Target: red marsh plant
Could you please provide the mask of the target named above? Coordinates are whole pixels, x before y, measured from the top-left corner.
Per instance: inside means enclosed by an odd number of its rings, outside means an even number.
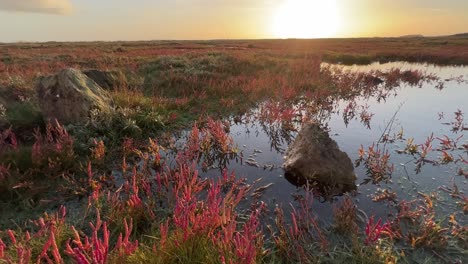
[[[408,138],[406,144],[405,149],[404,151],[412,155],[417,154],[419,150],[419,146],[418,145],[414,143],[414,138]]]
[[[168,221],[160,225],[161,239],[159,243],[153,247],[156,254],[169,254],[163,252],[170,252],[168,259],[178,258],[177,254],[182,254],[191,248],[201,246],[206,243],[219,253],[219,260],[223,263],[255,263],[263,246],[263,237],[259,227],[259,219],[263,206],[254,209],[245,224],[240,224],[236,210],[237,206],[246,195],[248,187],[243,185],[243,180],[236,180],[233,175],[229,176],[226,170],[218,180],[204,180],[199,177],[198,171],[191,166],[179,163],[177,170],[169,173],[170,180],[168,188],[173,198],[173,211]]]
[[[457,203],[462,209],[464,214],[468,214],[468,197],[463,194],[455,183],[453,183],[453,187],[452,188],[445,186],[440,186],[438,189],[445,192],[449,194],[453,199],[458,200]]]
[[[468,227],[467,225],[463,225],[458,222],[454,214],[453,214],[449,216],[450,232],[450,234],[458,241],[460,246],[463,248],[467,248],[468,244]]]
[[[11,245],[8,247],[0,238],[0,261],[10,264],[16,263],[21,264],[26,264],[31,262],[32,249],[30,247],[21,242],[18,242],[17,238],[12,230],[7,231],[9,237],[11,241]],[[26,233],[24,239],[26,243],[31,239],[29,233]],[[9,253],[11,247],[13,253]]]
[[[236,263],[255,263],[258,256],[259,250],[262,250],[263,246],[263,232],[259,231],[260,223],[260,215],[264,208],[265,208],[265,204],[262,203],[259,208],[254,210],[249,217],[247,221],[244,225],[241,231],[235,233],[233,248],[237,258],[237,259],[241,261]]]
[[[382,220],[380,219],[375,222],[374,217],[375,216],[371,216],[366,224],[365,231],[365,239],[364,243],[367,245],[371,245],[376,243],[379,238],[383,235],[391,237],[393,236],[393,233],[390,227],[390,223],[382,223]]]
[[[260,216],[266,206],[262,203],[258,208],[253,210],[246,222],[243,225],[242,229],[236,232],[236,221],[232,221],[225,225],[217,236],[216,244],[220,247],[221,263],[242,263],[246,264],[257,263],[257,259],[263,252],[261,251],[263,247],[263,234],[260,228]]]
[[[362,123],[369,129],[371,129],[370,123],[372,118],[374,115],[374,114],[369,112],[368,110],[369,106],[367,105],[363,105],[362,107],[361,105],[360,119],[361,123]]]
[[[239,203],[244,197],[247,190],[246,186],[241,186],[242,181],[237,180],[231,183],[232,177],[228,177],[225,171],[224,176],[217,181],[211,180],[202,180],[198,175],[198,171],[193,169],[186,165],[182,165],[179,169],[173,176],[175,180],[175,185],[173,191],[176,199],[175,204],[173,221],[176,227],[182,231],[183,241],[192,236],[202,233],[212,236],[221,226],[225,225],[234,220],[236,216],[235,209]],[[200,195],[206,191],[206,199],[200,199]]]
[[[275,221],[277,230],[277,234],[272,235],[279,255],[284,261],[295,261],[303,263],[312,263],[317,261],[320,252],[326,252],[328,249],[329,242],[323,231],[319,226],[316,217],[312,211],[311,207],[313,200],[313,195],[312,191],[306,191],[305,196],[299,199],[299,206],[291,211],[291,219],[290,224],[286,224],[283,211],[281,208],[277,207],[275,210],[276,217]]]
[[[41,179],[34,176],[38,173],[46,175],[48,179],[57,179],[60,175],[67,180],[75,181],[70,176],[69,170],[78,167],[74,150],[74,140],[64,127],[56,121],[47,125],[45,131],[41,132],[38,127],[34,132],[35,143],[31,147],[25,144],[19,145],[12,130],[8,129],[0,133],[0,160],[1,168],[0,177],[9,181],[2,181],[0,185],[6,192],[14,195],[19,198],[25,198],[25,195],[30,195],[44,192],[45,184],[50,184],[50,181],[41,181]],[[33,192],[25,192],[26,189]]]
[[[33,233],[26,231],[22,237],[15,235],[14,231],[8,229],[7,233],[10,239],[10,245],[5,244],[0,238],[0,261],[4,261],[6,263],[30,263],[31,259],[36,259],[37,263],[47,262],[48,263],[64,263],[60,253],[58,241],[60,238],[60,242],[64,237],[67,226],[65,224],[66,209],[62,206],[57,213],[51,216],[46,215],[33,222],[39,229],[37,232]]]
[[[56,121],[47,123],[45,134],[41,133],[39,129],[36,129],[34,133],[35,141],[32,150],[32,159],[33,163],[40,167],[49,169],[50,170],[56,170],[65,167],[65,168],[75,161],[75,156],[73,147],[74,141],[73,137],[69,134],[65,128]]]
[[[374,115],[368,111],[369,107],[366,103],[366,105],[361,105],[359,108],[355,101],[350,101],[345,107],[343,110],[343,119],[346,126],[348,125],[350,121],[354,119],[357,114],[359,114],[360,122],[364,125],[369,129],[370,129],[370,124],[371,120]]]
[[[359,229],[356,222],[356,207],[354,203],[350,197],[346,196],[341,202],[340,204],[333,207],[333,211],[334,223],[333,227],[338,233],[345,234],[353,235],[357,234]]]
[[[420,155],[422,159],[426,159],[426,158],[431,151],[432,149],[432,143],[434,139],[434,137],[433,132],[426,140],[422,145],[421,143],[421,150]]]
[[[386,98],[394,88],[399,87],[402,83],[406,83],[412,86],[420,86],[424,82],[428,82],[439,81],[435,76],[426,74],[417,70],[410,70],[402,71],[399,69],[392,69],[386,72],[380,71],[358,72],[347,70],[334,66],[326,66],[322,68],[323,76],[330,75],[328,83],[333,83],[339,90],[339,94],[341,94],[348,98],[357,95],[362,95],[366,98],[372,96],[376,96],[379,101]]]
[[[114,193],[99,193],[90,204],[101,207],[106,218],[113,219],[120,219],[129,217],[137,223],[139,230],[145,230],[145,224],[156,221],[161,218],[162,222],[159,226],[160,241],[154,245],[152,254],[156,254],[156,258],[160,258],[169,262],[179,257],[185,253],[189,254],[190,248],[201,246],[206,243],[219,253],[219,261],[227,263],[255,263],[259,257],[263,246],[263,237],[259,227],[259,219],[263,206],[253,209],[246,223],[241,224],[238,219],[236,208],[250,188],[243,185],[244,180],[237,180],[234,175],[224,171],[221,177],[216,180],[201,179],[197,171],[187,159],[192,154],[186,152],[185,156],[178,156],[176,168],[170,169],[161,163],[162,170],[154,175],[145,169],[145,165],[133,167],[130,180]],[[196,139],[183,150],[187,152],[193,146],[198,144]],[[169,215],[161,215],[161,210],[169,210]],[[197,134],[198,128],[194,127],[192,133]],[[103,199],[105,204],[101,204]]]
[[[204,170],[216,163],[220,167],[222,168],[226,167],[230,160],[237,157],[237,148],[234,144],[232,137],[228,134],[229,128],[229,123],[225,122],[217,121],[213,119],[209,118],[200,129],[196,122],[186,138],[186,143],[183,149],[177,152],[178,160],[184,163],[190,163],[195,161],[202,164]]]
[[[457,148],[457,145],[460,140],[463,136],[464,135],[461,135],[455,139],[451,139],[446,135],[444,135],[443,138],[437,137],[437,141],[438,139],[440,142],[440,150],[448,151],[449,150],[453,150]]]
[[[468,130],[468,129],[466,126],[465,128],[463,113],[459,108],[454,114],[455,116],[455,120],[451,123],[452,125],[452,131],[456,133],[464,130]]]
[[[47,216],[34,222],[40,230],[32,234],[27,231],[21,239],[11,230],[7,231],[10,241],[9,245],[0,239],[0,262],[11,263],[29,263],[35,259],[37,263],[68,263],[67,258],[62,257],[64,254],[69,256],[75,263],[85,263],[89,264],[94,263],[123,263],[123,261],[115,261],[119,258],[124,259],[135,252],[138,247],[138,241],[131,241],[130,236],[132,229],[132,220],[129,225],[124,218],[125,234],[119,234],[114,247],[110,246],[110,232],[107,227],[107,223],[100,220],[99,212],[97,212],[97,218],[95,224],[90,223],[90,227],[93,234],[89,237],[80,232],[73,226],[69,227],[65,222],[66,212],[65,207],[62,206],[59,211],[51,217]]]
[[[282,86],[281,88],[273,90],[274,95],[275,93],[275,98],[282,99],[280,100],[285,100],[286,102],[291,101],[294,99],[298,96],[298,93],[297,89],[294,88],[289,86]]]
[[[224,124],[220,121],[216,121],[210,118],[207,121],[207,125],[204,132],[205,132],[208,138],[207,140],[208,140],[210,136],[213,140],[211,140],[213,145],[216,145],[212,148],[215,148],[220,149],[223,153],[227,153],[231,151],[232,149],[233,141],[232,139],[227,132],[230,128]]]
[[[106,150],[104,142],[101,140],[97,141],[95,138],[93,141],[93,146],[91,149],[91,159],[96,163],[101,163],[104,161],[105,155]]]
[[[385,152],[379,149],[378,145],[373,144],[373,145],[369,147],[367,151],[362,146],[359,150],[359,158],[355,162],[355,166],[358,167],[362,162],[366,168],[366,173],[369,178],[364,180],[364,183],[367,183],[371,181],[376,185],[382,181],[388,182],[391,178],[394,169],[394,165],[390,163],[390,155],[387,150]]]
[[[389,71],[390,72],[385,73],[385,77],[386,87],[391,86],[395,87],[397,86],[402,82],[406,83],[412,86],[418,86],[422,85],[422,82],[426,80],[432,80],[433,76],[424,74],[422,71],[416,70],[402,70],[398,68],[394,68]]]
[[[136,166],[133,166],[133,169],[127,174],[122,175],[129,178],[118,189],[112,192],[110,190],[105,191],[102,183],[96,178],[89,181],[93,183],[91,196],[89,196],[88,207],[89,208],[93,207],[98,208],[105,217],[111,219],[120,219],[125,218],[132,219],[135,224],[135,228],[138,229],[143,227],[156,218],[155,213],[158,209],[156,205],[156,199],[157,197],[153,191],[153,184],[147,176],[147,171],[143,170],[137,170]]]
[[[399,233],[408,240],[409,244],[413,247],[421,247],[433,249],[440,249],[445,248],[448,244],[448,228],[442,226],[441,222],[435,220],[436,216],[434,209],[433,201],[434,197],[423,193],[419,193],[423,199],[412,201],[402,201],[398,206],[399,212],[392,226],[393,230],[398,230]]]
[[[67,226],[65,225],[66,209],[63,205],[60,209],[52,218],[48,219],[48,217],[44,218],[40,218],[37,222],[37,225],[41,228],[39,232],[34,235],[41,236],[41,233],[48,235],[43,231],[48,230],[49,233],[46,241],[42,248],[41,252],[37,261],[44,260],[50,263],[63,263],[63,260],[60,254],[58,239],[63,239],[63,234]]]
[[[454,161],[454,157],[451,154],[444,150],[439,151],[441,152],[442,156],[441,155],[440,160],[441,164],[446,164],[450,163]]]
[[[261,104],[257,115],[258,120],[269,125],[282,124],[286,125],[296,121],[299,116],[301,116],[302,106],[300,105],[295,106],[285,102],[281,101],[275,102],[270,100]]]
[[[444,248],[448,245],[448,239],[447,235],[448,233],[448,229],[443,227],[439,223],[435,221],[435,215],[431,214],[425,217],[424,217],[419,226],[418,231],[409,234],[410,244],[414,247],[423,247],[439,249]]]
[[[132,219],[128,225],[126,218],[124,221],[125,232],[120,234],[114,247],[110,247],[110,230],[108,230],[107,223],[101,221],[99,211],[97,211],[97,218],[95,224],[91,223],[89,224],[92,231],[91,237],[85,236],[83,240],[77,231],[73,226],[71,227],[75,239],[67,241],[66,248],[64,252],[73,259],[76,263],[83,264],[92,264],[90,263],[102,264],[109,263],[112,258],[114,258],[113,262],[118,263],[124,263],[124,261],[117,259],[132,255],[138,248],[138,240],[131,241],[130,236],[132,232],[133,224]]]
[[[356,114],[355,112],[356,108],[356,102],[354,101],[350,101],[343,110],[343,119],[346,126],[348,125],[350,120],[354,119],[354,118]]]
[[[378,190],[372,195],[371,195],[373,203],[374,202],[379,202],[384,201],[396,203],[397,201],[397,196],[396,192],[386,189],[380,190],[382,189]]]
[[[455,156],[457,150],[461,150],[465,149],[465,145],[459,146],[459,141],[463,138],[463,134],[455,138],[449,138],[446,134],[441,137],[435,137],[433,132],[429,137],[427,137],[424,143],[418,144],[414,143],[414,139],[412,138],[407,139],[406,145],[404,150],[398,150],[397,153],[403,153],[410,154],[415,157],[415,169],[416,173],[420,173],[423,166],[428,163],[434,165],[443,165],[448,164],[453,162],[456,163],[460,162],[462,163],[466,163],[464,159],[461,155]],[[437,160],[433,160],[429,159],[429,154],[433,151],[437,151],[440,155]],[[440,142],[437,148],[433,148],[433,143],[436,139]],[[460,175],[464,175],[463,169],[459,168],[461,171]]]
[[[161,147],[156,139],[149,138],[148,141],[148,151],[152,158],[152,162],[153,168],[157,168],[161,166],[162,165],[161,152],[162,151],[164,151],[164,148]]]

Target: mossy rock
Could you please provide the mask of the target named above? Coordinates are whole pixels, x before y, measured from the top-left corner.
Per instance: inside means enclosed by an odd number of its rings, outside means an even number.
[[[46,120],[52,120],[56,119],[61,123],[65,124],[85,122],[94,112],[108,113],[113,110],[111,96],[94,81],[78,70],[69,68],[63,70],[56,75],[41,78],[36,88],[38,93],[39,104],[42,111],[43,115]]]

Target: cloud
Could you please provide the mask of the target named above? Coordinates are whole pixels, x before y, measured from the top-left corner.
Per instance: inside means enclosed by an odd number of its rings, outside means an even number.
[[[71,13],[73,8],[70,0],[0,0],[0,10],[10,11],[31,12],[39,13],[56,14],[60,14],[62,15]]]

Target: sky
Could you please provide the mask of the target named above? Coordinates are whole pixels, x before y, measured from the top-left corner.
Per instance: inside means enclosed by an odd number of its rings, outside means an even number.
[[[357,37],[396,36],[418,34],[429,36],[468,32],[468,0],[238,0],[0,0],[0,42],[37,41],[149,40],[172,39],[245,39],[274,38]]]

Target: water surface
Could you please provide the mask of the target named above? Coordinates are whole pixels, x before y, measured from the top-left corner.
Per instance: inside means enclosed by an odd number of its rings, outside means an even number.
[[[375,63],[363,66],[338,66],[347,70],[368,72],[374,70],[387,71],[393,68],[399,68],[403,70],[420,70],[438,76],[443,84],[442,90],[438,82],[424,83],[420,86],[400,85],[384,100],[374,97],[358,97],[355,101],[358,106],[365,106],[373,116],[368,127],[357,117],[345,123],[343,117],[343,110],[350,102],[342,100],[336,102],[336,107],[327,120],[330,135],[338,144],[340,149],[348,154],[352,161],[358,160],[358,149],[362,146],[366,148],[379,140],[385,131],[391,136],[403,130],[403,139],[384,145],[391,155],[390,161],[395,167],[391,182],[375,185],[371,183],[361,184],[367,176],[365,167],[361,165],[354,170],[358,178],[358,191],[352,196],[359,208],[368,214],[375,214],[384,218],[388,213],[388,202],[373,202],[370,196],[380,189],[388,189],[397,193],[398,201],[415,199],[421,193],[437,192],[440,200],[436,209],[450,214],[456,205],[451,198],[439,189],[440,185],[451,187],[455,183],[463,194],[467,192],[467,178],[456,175],[459,168],[468,169],[467,165],[461,162],[435,166],[426,163],[419,174],[415,172],[415,158],[408,154],[398,154],[397,151],[404,149],[408,138],[414,138],[414,144],[421,144],[433,133],[435,138],[440,137],[459,138],[458,145],[468,144],[468,130],[453,132],[450,123],[454,121],[456,111],[468,112],[468,82],[460,80],[468,80],[468,67],[443,67],[425,64],[417,64],[401,62],[383,64]],[[242,152],[244,162],[232,161],[227,168],[251,182],[261,179],[257,186],[273,183],[260,198],[271,206],[280,205],[287,207],[302,190],[285,179],[282,165],[285,152],[295,133],[288,134],[292,138],[282,137],[280,131],[249,117],[249,121],[240,123],[231,122],[230,134]],[[331,202],[315,202],[315,209],[322,221],[329,221],[331,217]],[[459,155],[467,157],[466,150],[456,150],[451,152],[455,157]],[[260,166],[251,166],[244,161],[249,158],[255,159]],[[430,159],[439,160],[440,152],[434,151],[429,155]],[[206,175],[218,175],[219,171],[213,168]],[[435,139],[432,144],[435,150],[439,145],[439,140]],[[393,119],[390,131],[384,130]]]

